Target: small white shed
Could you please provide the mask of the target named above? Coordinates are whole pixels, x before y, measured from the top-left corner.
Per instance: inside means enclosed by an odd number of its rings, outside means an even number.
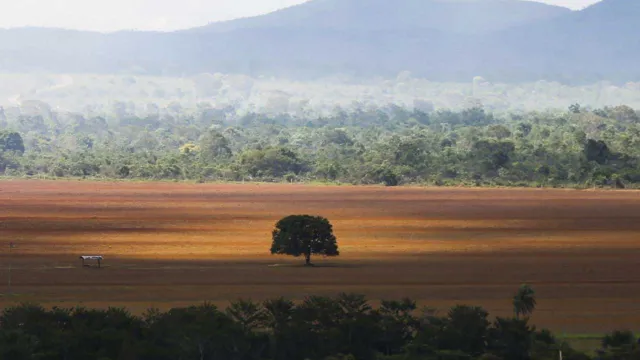
[[[88,256],[86,255],[84,256],[80,256],[80,258],[82,261],[82,266],[85,267],[85,261],[97,261],[98,266],[100,269],[101,265],[101,261],[103,260],[103,256],[95,255]]]

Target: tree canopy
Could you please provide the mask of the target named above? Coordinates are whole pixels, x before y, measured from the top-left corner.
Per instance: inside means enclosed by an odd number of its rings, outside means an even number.
[[[394,105],[340,108],[323,115],[299,114],[237,113],[235,108],[221,108],[206,104],[192,110],[173,105],[153,108],[153,115],[137,115],[123,103],[110,112],[94,114],[58,113],[53,110],[43,110],[37,115],[6,110],[6,121],[0,122],[0,176],[83,177],[105,179],[185,180],[203,182],[213,181],[324,182],[370,185],[379,184],[394,186],[407,184],[449,186],[603,187],[607,186],[640,188],[640,125],[636,112],[628,107],[593,109],[580,107],[578,114],[569,110],[533,112],[494,113],[477,103],[467,110],[455,111],[445,108],[424,110],[405,108]]]
[[[186,359],[286,360],[295,359],[330,360],[395,360],[402,359],[423,360],[444,359],[541,360],[556,359],[560,348],[565,360],[588,360],[592,357],[571,347],[568,343],[560,341],[547,329],[536,329],[527,318],[519,319],[490,316],[482,307],[460,304],[441,312],[431,309],[420,310],[413,299],[382,299],[376,308],[363,295],[340,292],[337,296],[308,295],[297,303],[285,298],[268,299],[259,303],[244,298],[233,301],[225,310],[208,303],[162,311],[152,308],[137,316],[122,308],[92,309],[82,307],[68,308],[46,308],[32,304],[7,306],[0,313],[0,360],[116,359],[163,360]],[[637,336],[629,331],[615,331],[603,336],[600,346],[593,344],[593,350],[599,347],[600,354],[593,359],[608,360],[638,359],[640,348]]]
[[[339,252],[336,238],[333,233],[333,229],[330,223],[326,218],[318,216],[302,215],[292,215],[284,218],[277,222],[272,233],[272,239],[271,254],[279,254],[295,256],[295,257],[304,256],[306,265],[310,265],[311,255],[316,254],[326,256],[338,256]]]
[[[24,153],[25,149],[24,143],[22,138],[20,134],[14,131],[9,131],[0,129],[0,152],[15,152],[20,154]]]

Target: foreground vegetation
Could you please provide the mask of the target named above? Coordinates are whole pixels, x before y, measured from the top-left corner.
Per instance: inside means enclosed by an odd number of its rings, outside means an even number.
[[[379,308],[372,308],[363,296],[343,293],[334,298],[311,296],[297,304],[283,298],[274,299],[259,303],[241,299],[222,310],[211,304],[172,309],[164,313],[152,308],[141,316],[133,316],[124,309],[114,308],[103,310],[80,308],[46,310],[40,306],[25,304],[5,309],[0,318],[0,359],[14,360],[31,359],[147,359],[151,360],[174,359],[359,359],[494,359],[517,360],[557,359],[560,353],[566,360],[589,360],[589,355],[573,349],[565,342],[557,340],[548,330],[538,330],[530,324],[529,316],[535,308],[534,291],[524,284],[513,298],[514,316],[491,319],[482,307],[457,305],[441,316],[429,308],[418,310],[415,302],[409,299],[382,301]],[[640,349],[632,332],[618,331],[603,337],[598,355],[600,359],[637,359],[640,355]]]
[[[146,117],[134,116],[125,106],[106,116],[59,113],[43,107],[39,113],[15,115],[0,113],[0,174],[8,176],[86,177],[90,178],[216,181],[273,181],[304,182],[315,181],[360,184],[385,184],[391,186],[406,184],[589,187],[596,186],[637,187],[640,183],[640,120],[637,112],[625,106],[587,111],[576,104],[564,112],[529,112],[497,116],[486,111],[479,104],[462,111],[434,110],[425,105],[421,110],[410,110],[391,105],[377,108],[336,109],[332,115],[324,117],[256,114],[238,115],[233,107],[219,108],[204,105],[193,111],[178,107],[150,108]]]

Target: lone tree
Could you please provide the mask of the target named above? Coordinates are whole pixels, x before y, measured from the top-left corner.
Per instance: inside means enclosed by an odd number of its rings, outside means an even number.
[[[303,215],[292,215],[282,219],[276,224],[272,234],[272,239],[271,254],[278,254],[291,255],[297,257],[304,254],[307,266],[311,265],[310,259],[312,254],[320,254],[326,256],[338,256],[339,252],[336,240],[330,222],[325,218],[317,216]]]

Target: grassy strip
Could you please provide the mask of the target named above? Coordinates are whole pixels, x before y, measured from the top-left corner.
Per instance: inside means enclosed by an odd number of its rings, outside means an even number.
[[[173,183],[196,184],[251,184],[255,185],[266,184],[291,184],[300,185],[323,186],[385,186],[382,184],[374,185],[356,184],[334,181],[315,180],[288,182],[284,180],[280,181],[261,181],[257,180],[247,181],[215,180],[210,180],[204,181],[192,179],[172,179],[150,178],[119,178],[97,177],[58,177],[46,175],[20,176],[11,176],[1,175],[0,181],[21,180],[76,181],[99,182],[138,183]],[[443,184],[436,184],[431,182],[409,183],[399,185],[396,187],[449,188],[477,188],[500,189],[514,189],[518,188],[527,189],[554,189],[577,190],[596,190],[603,191],[608,190],[612,191],[625,189],[615,189],[611,187],[593,187],[582,184],[568,184],[556,185],[533,183],[514,183],[509,185],[489,183],[485,183],[478,185],[468,183],[462,182],[450,182]],[[632,184],[627,186],[626,191],[640,190],[640,184]]]

